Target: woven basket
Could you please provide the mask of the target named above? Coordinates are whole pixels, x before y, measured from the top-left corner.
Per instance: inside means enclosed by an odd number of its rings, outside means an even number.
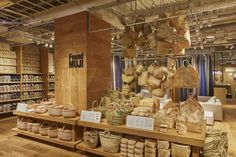
[[[106,115],[107,123],[110,125],[115,126],[119,126],[124,124],[125,116],[125,114],[117,114],[116,111],[112,110],[108,110],[106,111]]]
[[[103,131],[105,132],[99,132],[100,141],[101,143],[101,147],[103,150],[111,153],[115,153],[119,152],[119,149],[121,141],[122,135],[111,134],[108,130]]]
[[[94,131],[86,131],[84,135],[84,140],[85,144],[91,148],[96,148],[97,144],[98,146],[99,139],[99,135],[97,130],[92,130]]]

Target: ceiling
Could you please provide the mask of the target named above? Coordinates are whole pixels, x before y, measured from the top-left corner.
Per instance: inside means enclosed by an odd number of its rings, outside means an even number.
[[[54,19],[64,16],[87,10],[112,24],[113,35],[120,34],[124,28],[124,23],[121,23],[121,18],[125,20],[125,25],[135,25],[135,19],[140,16],[144,16],[147,22],[151,22],[154,20],[162,20],[159,14],[166,13],[170,19],[174,15],[186,15],[187,22],[190,28],[190,32],[192,45],[191,49],[201,49],[209,47],[223,47],[223,51],[227,51],[229,50],[235,52],[236,42],[236,0],[176,0],[0,0],[0,40],[5,40],[7,35],[10,32],[18,31],[27,32],[27,36],[32,41],[53,42],[54,24]],[[123,48],[118,39],[117,41],[113,41],[113,51],[119,51]],[[1,32],[1,26],[7,27],[8,31]]]

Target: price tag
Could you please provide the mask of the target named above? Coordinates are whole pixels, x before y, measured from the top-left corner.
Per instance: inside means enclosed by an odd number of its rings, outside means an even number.
[[[135,128],[139,129],[154,130],[154,118],[145,117],[135,116],[127,116],[127,120],[126,125],[127,128]]]
[[[27,107],[28,105],[24,103],[18,103],[17,106],[16,110],[19,111],[23,112],[27,112]]]
[[[89,122],[100,123],[101,119],[101,112],[90,111],[86,111],[85,110],[81,111],[81,113],[80,120],[83,121]]]

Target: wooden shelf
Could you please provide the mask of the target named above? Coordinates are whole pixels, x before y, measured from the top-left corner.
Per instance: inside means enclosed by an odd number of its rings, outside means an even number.
[[[178,143],[194,146],[201,147],[203,147],[205,143],[205,128],[203,128],[204,132],[202,134],[190,132],[188,132],[186,136],[178,134],[176,130],[177,129],[168,129],[168,131],[169,132],[165,133],[158,131],[158,128],[155,128],[154,131],[145,130],[139,129],[126,128],[126,126],[125,125],[121,126],[112,126],[108,125],[105,119],[100,123],[94,123],[88,122],[78,121],[78,125],[80,126],[94,128],[103,130],[107,129],[114,132],[132,135],[149,138],[156,139],[165,140]]]
[[[22,81],[22,83],[43,83],[43,81]]]
[[[14,111],[13,114],[20,116],[33,118],[37,119],[41,119],[43,120],[55,122],[60,123],[68,124],[72,125],[76,125],[78,120],[79,120],[79,116],[74,118],[65,118],[61,116],[49,116],[48,113],[41,114],[33,113],[22,112],[18,111]]]
[[[111,153],[103,151],[100,147],[93,149],[89,147],[85,144],[82,142],[76,145],[76,149],[78,149],[82,151],[84,151],[95,154],[100,155],[106,157],[122,157],[120,153]]]
[[[0,73],[0,75],[21,75],[18,73]]]
[[[18,91],[10,91],[0,92],[0,94],[9,93],[15,93],[22,92],[20,90]]]
[[[33,89],[31,90],[24,90],[21,92],[33,92],[36,91],[34,92],[39,91],[44,91],[44,89]]]
[[[43,73],[22,73],[22,75],[43,75]]]
[[[17,65],[8,65],[0,64],[0,66],[8,66],[13,67],[17,67]]]
[[[54,83],[56,81],[54,80],[48,80],[49,83]]]
[[[45,97],[41,96],[43,97],[37,97],[27,98],[23,98],[22,101],[29,100],[39,99],[43,99]]]
[[[13,102],[20,101],[20,99],[11,99],[13,100],[1,101],[0,102],[1,103]]]
[[[75,146],[79,143],[83,141],[81,140],[75,142],[73,141],[67,142],[69,141],[64,141],[60,140],[57,138],[50,138],[47,136],[42,136],[39,134],[35,134],[31,132],[20,130],[18,128],[14,128],[11,130],[21,135],[23,135],[34,138],[45,141],[56,144],[67,147],[72,148],[73,148],[74,150]]]
[[[9,111],[5,112],[0,112],[0,115],[11,113],[13,113],[13,111]]]
[[[0,86],[2,84],[20,84],[19,80],[18,82],[0,82]]]

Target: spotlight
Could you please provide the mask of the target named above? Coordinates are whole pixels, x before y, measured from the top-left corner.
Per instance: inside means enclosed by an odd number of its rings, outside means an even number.
[[[51,44],[48,46],[51,48],[54,46]]]
[[[45,46],[48,47],[48,43],[46,43]]]

